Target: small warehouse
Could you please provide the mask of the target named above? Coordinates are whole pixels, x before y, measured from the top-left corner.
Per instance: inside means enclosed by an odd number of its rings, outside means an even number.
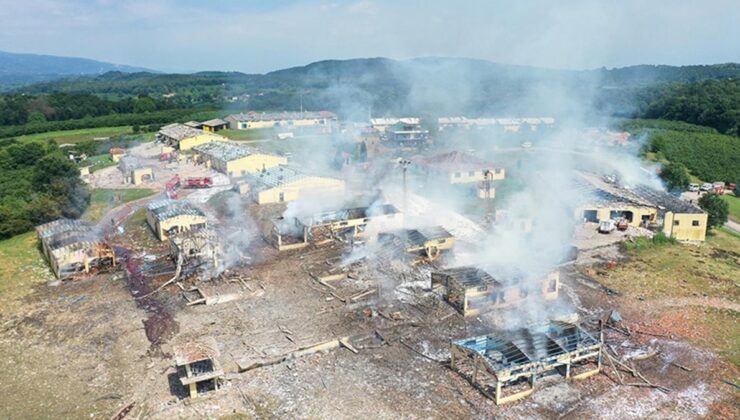
[[[279,250],[297,249],[306,246],[311,243],[320,244],[339,238],[346,240],[364,237],[366,233],[375,234],[382,231],[398,229],[403,223],[403,216],[397,208],[389,204],[376,206],[351,208],[328,212],[324,212],[310,216],[287,219],[280,218],[274,221],[270,242]],[[369,228],[373,232],[367,232]]]
[[[147,207],[147,221],[157,238],[161,241],[166,240],[170,235],[185,231],[194,230],[207,227],[207,218],[201,210],[196,208],[186,201],[179,201],[168,199],[151,202]]]
[[[157,134],[157,141],[181,151],[189,150],[196,146],[214,141],[223,141],[228,140],[224,137],[210,132],[208,132],[183,124],[175,123],[162,127]]]
[[[137,158],[129,156],[123,156],[119,162],[119,169],[123,176],[123,182],[126,184],[140,185],[153,180],[154,178],[153,171],[151,167],[143,165]]]
[[[218,171],[230,176],[243,176],[249,173],[254,173],[264,169],[268,169],[279,165],[283,165],[287,164],[287,158],[281,156],[263,153],[253,149],[244,147],[231,143],[217,141],[196,146],[192,149],[198,154],[197,160]]]
[[[199,124],[199,128],[206,132],[217,132],[224,129],[228,129],[228,122],[219,118],[208,120]]]
[[[255,201],[259,204],[277,203],[295,201],[303,194],[313,192],[327,195],[344,193],[345,182],[334,178],[304,174],[293,168],[285,166],[276,166],[248,175],[247,179],[250,184],[250,191]]]
[[[98,237],[92,225],[80,220],[60,219],[36,227],[36,229],[43,253],[47,259],[54,274],[58,279],[68,279],[78,275],[91,273],[115,267],[116,263],[115,253],[109,245]]]
[[[431,288],[441,294],[444,299],[466,317],[478,315],[487,311],[508,307],[519,304],[528,297],[531,291],[520,287],[520,282],[514,281],[509,284],[505,284],[495,279],[485,271],[477,267],[471,266],[464,266],[431,273]],[[548,301],[558,298],[559,284],[559,271],[553,271],[540,282],[541,286],[537,291],[540,296]]]
[[[384,247],[392,247],[415,257],[432,261],[436,259],[446,252],[450,252],[454,248],[455,240],[454,236],[449,232],[440,226],[432,226],[413,229],[403,229],[380,234],[379,238]]]
[[[450,344],[451,361],[450,366],[479,390],[498,405],[518,400],[527,396],[534,392],[538,378],[563,370],[566,379],[584,379],[594,375],[601,371],[602,363],[602,338],[600,334],[592,334],[574,324],[552,321],[543,326],[517,330],[500,335],[485,335],[454,340]]]

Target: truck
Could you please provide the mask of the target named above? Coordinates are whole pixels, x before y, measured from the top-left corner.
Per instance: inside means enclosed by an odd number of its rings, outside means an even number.
[[[603,220],[599,222],[598,231],[600,233],[608,234],[612,232],[616,229],[616,225],[615,221],[611,219],[606,219],[608,220]]]
[[[191,177],[186,179],[185,183],[184,188],[189,189],[195,189],[210,188],[214,185],[211,177]]]
[[[702,191],[707,192],[712,190],[713,188],[713,184],[711,183],[703,183],[700,189]]]
[[[697,192],[701,189],[700,188],[699,184],[694,183],[690,183],[689,186],[688,190],[691,192]]]

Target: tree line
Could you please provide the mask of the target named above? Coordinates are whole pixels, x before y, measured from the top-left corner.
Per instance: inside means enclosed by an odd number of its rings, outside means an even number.
[[[47,143],[31,142],[19,143],[13,140],[2,140],[0,144],[0,200],[0,238],[7,238],[30,230],[36,225],[62,217],[79,218],[89,204],[90,194],[80,179],[78,167],[68,159],[52,140]]]

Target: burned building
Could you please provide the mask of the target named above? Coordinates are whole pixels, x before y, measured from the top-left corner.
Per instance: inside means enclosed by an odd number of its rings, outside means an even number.
[[[179,201],[168,199],[153,201],[147,207],[147,222],[159,240],[164,241],[172,234],[185,231],[203,228],[207,226],[207,218],[203,212],[186,201]]]
[[[581,174],[574,182],[574,186],[588,199],[577,207],[575,215],[587,222],[597,222],[610,219],[624,219],[632,226],[655,226],[661,229],[665,235],[683,241],[704,241],[707,227],[708,215],[698,207],[662,191],[657,190],[644,185],[639,185],[629,189],[614,182],[607,181],[593,174]]]
[[[189,230],[171,235],[169,236],[170,250],[170,254],[176,261],[180,260],[184,266],[204,271],[209,271],[218,270],[223,264],[224,251],[222,242],[218,233],[213,228],[203,228],[195,230]]]
[[[498,405],[518,400],[527,396],[534,392],[537,380],[543,376],[562,371],[566,379],[584,379],[600,372],[602,364],[602,339],[574,324],[558,322],[551,322],[543,326],[519,330],[503,335],[486,335],[451,341],[451,367]]]
[[[441,294],[443,298],[462,314],[466,317],[475,316],[488,311],[507,307],[518,304],[529,297],[529,294],[535,292],[521,287],[521,282],[516,280],[505,283],[494,278],[487,272],[477,267],[471,266],[464,266],[433,272],[431,276],[431,288]],[[540,281],[540,287],[536,291],[538,295],[547,300],[552,300],[558,298],[559,284],[559,271],[553,271],[545,278]]]
[[[397,208],[389,204],[357,207],[321,213],[289,219],[280,218],[274,221],[270,241],[278,250],[286,250],[304,247],[311,243],[320,244],[339,238],[346,240],[364,237],[367,233],[376,234],[384,231],[398,229],[403,223],[403,216]]]
[[[454,236],[449,232],[440,226],[432,226],[412,229],[402,229],[379,234],[379,240],[385,248],[392,248],[415,258],[431,261],[436,259],[446,252],[450,252],[454,248],[455,240]]]
[[[224,372],[217,358],[220,354],[214,339],[208,337],[202,338],[197,342],[191,342],[173,347],[177,371],[180,382],[188,391],[190,397],[195,398],[201,393],[210,390],[218,390],[224,376]]]
[[[54,274],[59,279],[68,279],[77,275],[90,273],[99,270],[115,267],[116,263],[115,251],[104,241],[98,235],[93,226],[86,222],[78,220],[60,219],[35,227],[41,244],[42,252],[47,259]]]

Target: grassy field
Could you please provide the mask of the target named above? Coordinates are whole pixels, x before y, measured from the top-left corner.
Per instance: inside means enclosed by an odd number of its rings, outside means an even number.
[[[102,155],[93,156],[89,158],[85,161],[81,163],[81,166],[89,166],[91,173],[104,168],[117,165],[111,158],[106,154]]]
[[[99,137],[110,137],[127,134],[133,134],[132,126],[121,126],[119,127],[106,127],[71,130],[49,132],[27,135],[16,137],[20,141],[46,141],[51,139],[55,140],[58,144],[72,144],[86,140],[92,140]]]
[[[224,129],[224,130],[218,131],[217,135],[218,134],[222,135],[232,140],[240,141],[262,139],[268,139],[272,138],[273,134],[273,129],[238,130]]]
[[[44,283],[53,277],[38,247],[36,232],[28,232],[0,242],[0,305],[6,307],[19,298],[31,292],[33,286]]]
[[[154,194],[153,190],[145,189],[95,189],[91,191],[91,203],[82,218],[89,221],[96,222],[109,210],[122,204],[140,199]]]
[[[708,234],[706,243],[701,246],[695,246],[667,243],[662,245],[641,247],[627,251],[630,261],[620,265],[615,269],[609,271],[598,280],[605,285],[629,295],[649,298],[666,298],[692,296],[706,296],[735,300],[740,297],[740,292],[736,284],[740,278],[740,238],[724,229]]]
[[[684,245],[668,241],[646,246],[633,247],[627,251],[629,259],[612,270],[605,270],[599,273],[598,281],[628,298],[658,313],[655,318],[658,325],[668,325],[673,322],[673,327],[686,331],[686,338],[702,346],[716,350],[731,363],[740,368],[740,312],[735,310],[740,294],[740,235],[722,227],[707,236],[707,240],[702,246]]]
[[[721,198],[729,204],[729,214],[731,219],[735,221],[740,223],[740,197],[737,197],[731,194],[724,194]]]

